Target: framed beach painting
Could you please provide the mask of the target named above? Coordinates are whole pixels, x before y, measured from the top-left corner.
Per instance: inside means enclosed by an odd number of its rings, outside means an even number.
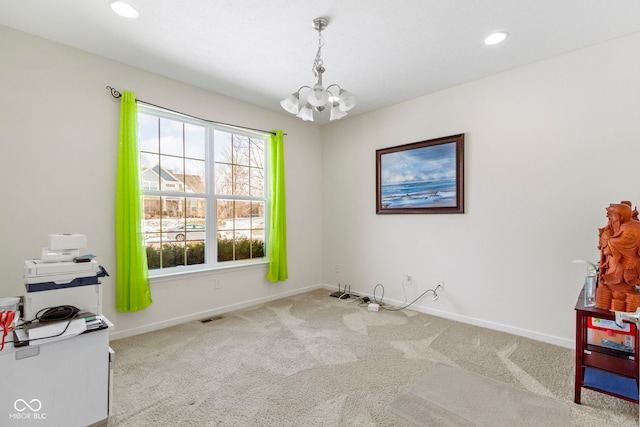
[[[411,214],[464,213],[464,134],[450,136],[376,150],[376,214]]]

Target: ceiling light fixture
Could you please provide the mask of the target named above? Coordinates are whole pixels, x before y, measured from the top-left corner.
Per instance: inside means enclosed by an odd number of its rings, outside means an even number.
[[[330,121],[339,119],[347,115],[347,112],[355,106],[357,102],[356,96],[345,90],[336,84],[331,84],[325,89],[322,82],[322,76],[325,71],[322,58],[321,50],[324,44],[324,40],[322,36],[322,31],[328,26],[328,19],[324,18],[317,18],[313,20],[313,28],[318,31],[318,48],[312,68],[312,71],[317,80],[316,84],[312,87],[308,86],[302,86],[294,93],[280,102],[281,106],[288,112],[293,114],[305,121],[313,121],[313,111],[322,112],[330,104]],[[301,92],[304,89],[305,96],[301,97]]]
[[[493,45],[498,44],[502,42],[508,37],[508,33],[506,32],[495,32],[487,37],[483,42],[487,45]]]
[[[133,19],[138,17],[139,15],[138,11],[134,7],[127,3],[123,1],[117,0],[113,0],[109,2],[109,5],[114,12],[119,15],[124,17]]]

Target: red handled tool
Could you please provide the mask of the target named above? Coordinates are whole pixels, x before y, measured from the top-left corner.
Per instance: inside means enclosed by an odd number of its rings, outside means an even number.
[[[0,346],[0,351],[4,350],[5,339],[9,332],[11,332],[15,329],[12,326],[15,314],[15,310],[8,310],[6,311],[0,312],[0,325],[2,328],[2,338]]]

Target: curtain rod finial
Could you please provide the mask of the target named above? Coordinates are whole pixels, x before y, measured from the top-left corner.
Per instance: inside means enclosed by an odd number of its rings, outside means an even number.
[[[106,86],[106,88],[110,91],[112,96],[115,98],[119,98],[121,97],[121,93],[116,89],[110,86]]]

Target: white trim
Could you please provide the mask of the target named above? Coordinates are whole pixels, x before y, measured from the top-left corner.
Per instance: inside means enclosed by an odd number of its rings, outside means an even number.
[[[110,333],[110,340],[115,340],[163,329],[169,327],[222,314],[254,306],[276,300],[308,292],[314,290],[322,288],[322,285],[314,285],[308,287],[254,299],[213,309],[173,318],[139,327],[129,329]]]
[[[575,341],[561,337],[541,333],[495,322],[485,321],[480,319],[439,310],[417,305],[412,305],[406,309],[447,319],[485,328],[524,337],[543,342],[567,348],[575,349]],[[396,306],[402,306],[405,302],[386,298],[382,298],[384,302]],[[373,299],[373,294],[353,290],[353,292],[360,296],[367,296]],[[320,287],[333,291],[338,291],[337,287],[325,284]]]
[[[326,289],[330,292],[336,291],[338,287],[326,284],[317,284],[311,286],[233,304],[213,309],[190,314],[143,326],[122,331],[115,331],[110,334],[110,340],[114,340],[154,331],[188,322],[222,314],[241,309],[300,294],[319,289]],[[494,322],[490,322],[475,318],[455,314],[420,306],[412,306],[409,310],[444,318],[463,323],[520,336],[566,348],[575,349],[575,341],[564,338],[540,333]],[[385,299],[387,303],[398,306],[404,303],[400,301]],[[356,291],[357,295],[370,297],[374,295]]]
[[[418,312],[448,319],[468,324],[511,334],[567,348],[575,349],[575,342],[558,336],[554,336],[498,323],[466,316],[459,315],[420,306],[417,306],[410,309]],[[398,302],[400,305],[402,302]]]
[[[168,281],[173,281],[177,279],[183,279],[189,277],[199,277],[211,275],[213,273],[235,269],[240,270],[268,266],[270,260],[262,258],[252,262],[247,260],[233,261],[226,261],[225,264],[211,265],[204,264],[196,266],[180,266],[163,269],[158,269],[150,270],[149,275],[150,284],[160,283]]]

